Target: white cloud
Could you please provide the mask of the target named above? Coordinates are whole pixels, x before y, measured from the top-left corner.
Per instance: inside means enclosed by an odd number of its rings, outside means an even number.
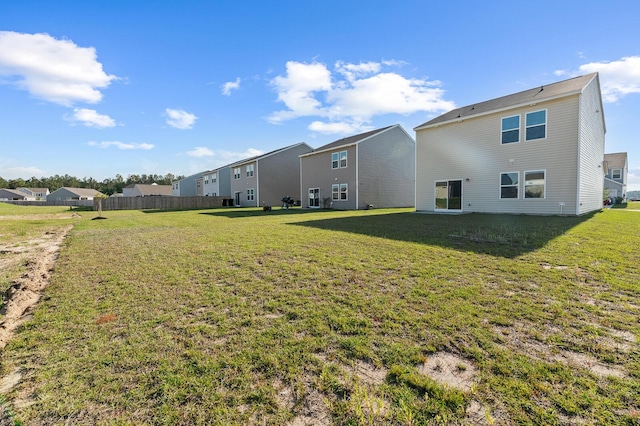
[[[333,74],[324,64],[318,63],[306,64],[293,61],[286,62],[286,76],[278,76],[271,81],[278,95],[278,100],[284,103],[288,109],[274,112],[267,118],[270,122],[277,123],[300,117],[323,117],[326,121],[314,121],[309,126],[309,130],[327,133],[345,133],[357,130],[369,129],[368,124],[374,116],[388,114],[409,114],[417,112],[427,112],[431,113],[444,112],[455,108],[455,103],[444,98],[444,91],[440,87],[442,82],[423,79],[407,78],[395,72],[382,72],[384,67],[403,65],[403,62],[390,60],[379,62],[365,62],[354,64],[338,61],[335,65]]]
[[[75,108],[73,111],[73,115],[69,116],[65,116],[64,119],[73,123],[79,122],[85,126],[90,127],[104,128],[108,127],[112,127],[116,126],[115,120],[107,115],[99,114],[96,110],[80,108]]]
[[[48,172],[33,166],[21,167],[23,166],[4,167],[0,166],[0,177],[7,179],[28,179],[32,177],[40,177],[47,176]]]
[[[227,96],[230,96],[232,90],[237,90],[240,86],[240,78],[236,78],[235,82],[227,82],[222,85],[222,93]]]
[[[584,64],[579,67],[579,74],[586,74],[596,72],[600,73],[601,86],[603,101],[608,102],[616,102],[621,98],[629,94],[636,93],[640,93],[640,56],[628,56],[616,61],[608,62],[596,62]]]
[[[561,76],[565,76],[567,73],[567,71],[565,70],[557,70],[552,73],[555,75],[561,77]]]
[[[313,121],[308,127],[309,130],[320,133],[327,134],[336,134],[359,133],[369,130],[372,128],[363,124],[359,124],[344,122],[339,122],[327,123],[319,121]]]
[[[187,151],[187,155],[194,157],[200,157],[213,156],[214,152],[209,149],[205,147],[197,147],[193,150],[189,151]]]
[[[77,102],[96,103],[102,99],[102,94],[99,89],[105,88],[118,77],[105,73],[93,47],[80,47],[70,40],[59,40],[47,34],[28,34],[9,31],[0,31],[0,76],[8,78],[9,83],[29,92],[32,96],[69,107]]]
[[[183,110],[180,110],[167,108],[165,111],[167,116],[168,117],[166,121],[169,126],[179,129],[191,129],[198,117],[193,114],[187,112]]]
[[[88,142],[88,146],[96,146],[104,149],[112,147],[122,150],[149,150],[154,148],[154,144],[142,143],[125,143],[118,141],[107,141],[99,142],[92,141]]]

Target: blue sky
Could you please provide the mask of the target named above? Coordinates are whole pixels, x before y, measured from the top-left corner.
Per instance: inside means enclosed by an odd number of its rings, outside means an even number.
[[[25,0],[0,3],[0,176],[6,179],[64,175],[102,179],[133,174],[188,175],[302,141],[316,147],[351,134],[398,123],[414,136],[414,127],[448,110],[595,71],[600,72],[607,129],[606,151],[629,153],[629,189],[640,189],[640,150],[635,126],[640,118],[640,3],[636,1],[542,0],[532,3],[505,1],[461,2],[395,1],[129,1],[45,1]]]

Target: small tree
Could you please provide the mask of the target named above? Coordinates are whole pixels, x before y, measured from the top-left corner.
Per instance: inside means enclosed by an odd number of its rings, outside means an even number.
[[[105,218],[102,216],[102,203],[103,199],[105,199],[108,197],[105,194],[99,193],[95,195],[94,194],[94,199],[97,199],[98,203],[98,217],[97,215],[96,219],[101,219]]]

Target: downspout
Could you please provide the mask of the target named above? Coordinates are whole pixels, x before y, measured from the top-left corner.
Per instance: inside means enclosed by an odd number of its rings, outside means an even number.
[[[259,167],[258,166],[259,160],[256,160],[255,174],[256,176],[256,207],[260,206],[260,202],[259,177],[259,170],[258,172]]]
[[[583,111],[582,104],[582,93],[578,97],[578,108],[577,139],[577,179],[575,212],[576,216],[580,214],[580,202],[581,180],[581,131],[581,127]]]
[[[355,205],[357,211],[359,208],[359,175],[358,171],[359,165],[359,144],[355,144],[356,151],[356,162],[355,172],[356,174],[355,179],[355,183],[356,189],[355,187],[356,194]]]
[[[299,176],[300,188],[301,207],[304,203],[304,199],[305,200],[304,196],[303,187],[303,182],[302,175],[303,177],[302,170],[302,158],[303,157],[299,156]],[[307,202],[308,204],[309,197],[307,192],[306,196]]]

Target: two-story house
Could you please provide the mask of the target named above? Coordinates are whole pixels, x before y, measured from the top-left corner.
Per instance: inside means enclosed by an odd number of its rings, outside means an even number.
[[[231,197],[231,185],[230,166],[226,165],[217,169],[211,170],[203,173],[203,195],[208,196],[214,196]]]
[[[307,195],[303,205],[310,208],[331,207],[337,209],[364,209],[372,207],[414,207],[415,195],[415,140],[399,125],[393,125],[337,140],[300,157],[301,169],[301,187],[300,192]]]
[[[428,212],[467,212],[580,215],[602,208],[604,172],[605,124],[598,73],[593,73],[455,109],[416,127],[416,210]]]
[[[21,192],[27,195],[27,200],[45,201],[50,192],[48,188],[27,188],[21,187],[16,189]]]
[[[627,183],[628,161],[626,152],[622,152],[618,153],[604,154],[604,160],[607,167],[606,173],[604,179],[604,187],[609,197],[626,197],[627,191]]]
[[[296,200],[300,200],[300,167],[299,156],[309,152],[313,149],[310,146],[302,142],[234,163],[229,166],[231,173],[231,192],[233,196],[235,206],[250,207],[280,205],[283,197],[290,197]]]

